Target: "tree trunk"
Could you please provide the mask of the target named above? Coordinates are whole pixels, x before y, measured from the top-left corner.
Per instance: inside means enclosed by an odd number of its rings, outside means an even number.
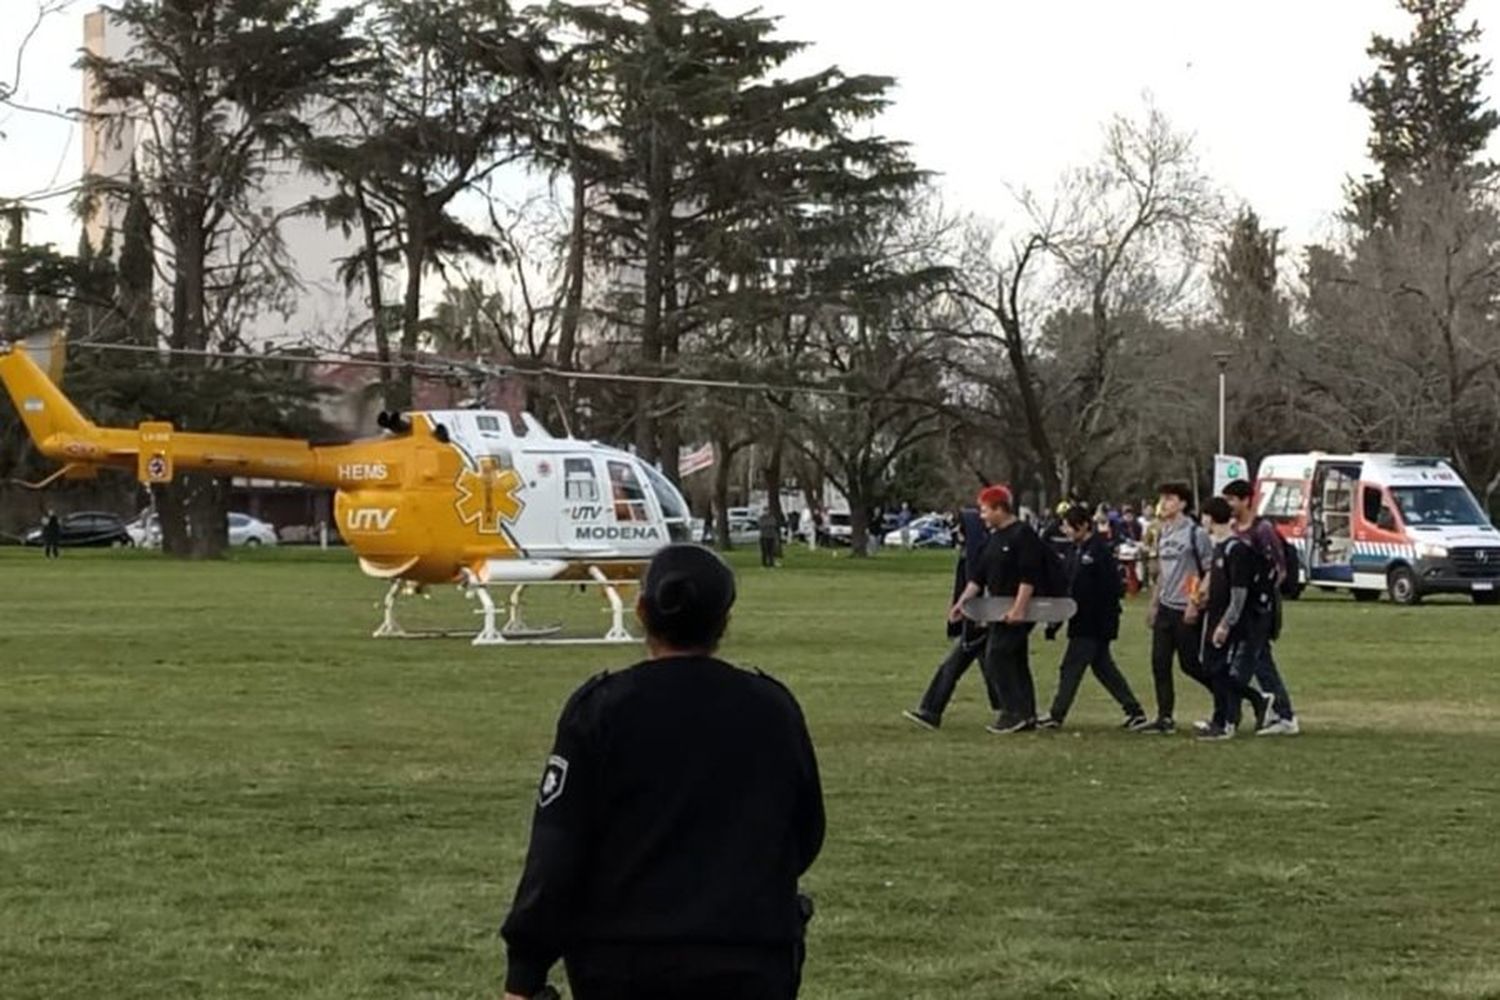
[[[162,553],[175,558],[187,558],[189,554],[189,540],[187,516],[184,503],[185,487],[181,482],[183,475],[178,475],[172,482],[154,490],[155,504],[161,536]]]
[[[1003,305],[1000,317],[1006,354],[1016,379],[1027,427],[1028,437],[1035,452],[1044,482],[1046,492],[1054,496],[1060,495],[1062,491],[1057,460],[1045,424],[1018,319],[1004,312]]]
[[[868,557],[869,523],[869,504],[861,489],[855,489],[849,499],[851,538],[851,558],[864,558]]]
[[[575,367],[578,330],[580,326],[585,283],[587,223],[587,182],[582,161],[575,153],[572,162],[573,210],[565,275],[565,291],[564,306],[560,322],[555,363],[559,369],[570,371]],[[573,383],[565,381],[560,391],[565,412],[573,416]]]
[[[414,403],[414,373],[412,369],[420,342],[421,302],[425,256],[425,228],[422,216],[421,194],[409,195],[407,207],[408,230],[405,254],[406,276],[405,293],[402,305],[402,325],[400,351],[402,365],[390,396],[389,405],[395,410],[409,409]]]
[[[679,355],[681,334],[677,323],[679,307],[675,262],[675,244],[669,227],[663,234],[663,283],[664,305],[662,320],[662,343],[664,364],[669,371],[674,370]],[[665,411],[658,421],[657,437],[660,450],[657,460],[665,476],[675,484],[680,484],[681,411],[675,406],[680,391],[668,387],[657,394],[658,406]]]
[[[786,524],[786,518],[782,503],[783,462],[784,458],[785,438],[779,433],[768,450],[768,457],[763,469],[763,480],[767,495],[768,508],[777,520],[777,524]]]
[[[640,360],[643,375],[659,375],[662,357],[661,324],[664,277],[665,235],[671,224],[671,198],[670,171],[660,124],[653,121],[648,132],[648,177]],[[655,410],[659,396],[653,386],[643,384],[637,389],[636,442],[637,454],[646,461],[656,462],[658,454]]]
[[[163,551],[180,558],[203,559],[221,557],[226,543],[222,500],[215,499],[220,487],[215,476],[202,472],[184,472],[160,491],[159,520],[163,534]],[[174,268],[172,347],[201,351],[210,347],[206,319],[207,234],[200,224],[207,214],[199,198],[189,196],[180,219],[175,248],[177,252]],[[172,359],[171,364],[192,369],[206,368],[206,359],[179,356]]]
[[[716,439],[714,443],[717,454],[717,461],[714,467],[713,502],[714,533],[717,547],[724,552],[733,549],[729,533],[728,507],[733,453],[729,441],[725,439]]]
[[[187,481],[187,521],[190,533],[188,548],[189,557],[195,559],[221,558],[227,546],[227,526],[228,480],[203,472],[194,472],[183,477]]]
[[[375,215],[368,205],[362,185],[355,185],[355,197],[361,221],[363,237],[362,255],[377,356],[382,365],[390,366],[391,361],[390,341],[383,298],[382,275]],[[383,367],[380,374],[382,404],[388,409],[400,408],[394,392],[392,370],[388,367]]]

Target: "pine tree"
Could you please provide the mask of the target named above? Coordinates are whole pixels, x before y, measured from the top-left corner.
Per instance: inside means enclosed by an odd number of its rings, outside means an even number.
[[[727,16],[675,0],[629,0],[616,5],[564,8],[561,16],[586,41],[582,54],[598,74],[589,93],[598,116],[590,131],[603,158],[591,164],[598,193],[591,222],[606,263],[616,276],[616,319],[635,335],[630,367],[641,374],[670,374],[701,363],[756,364],[773,332],[784,335],[791,300],[805,310],[811,296],[832,291],[820,270],[858,227],[855,212],[828,210],[839,194],[872,200],[920,182],[898,145],[879,138],[854,139],[850,131],[884,107],[891,79],[848,76],[833,68],[796,79],[776,74],[805,45],[778,37],[776,20],[754,14]],[[676,477],[679,405],[673,391],[642,386],[631,408],[637,451]],[[898,162],[900,171],[881,171]]]
[[[500,0],[376,0],[361,29],[371,41],[375,58],[344,105],[345,134],[314,139],[303,148],[312,166],[337,183],[340,193],[319,205],[329,223],[360,234],[363,248],[347,273],[362,282],[371,298],[373,331],[382,361],[392,355],[380,284],[385,266],[397,262],[402,280],[399,326],[399,360],[414,362],[424,333],[423,298],[428,271],[457,256],[494,260],[495,241],[472,228],[453,209],[457,198],[480,189],[493,172],[528,155],[525,139],[533,130],[533,107],[548,95],[547,39],[536,20]],[[411,405],[412,379],[409,367],[385,385],[386,405],[395,410]]]
[[[1411,34],[1404,40],[1375,35],[1367,51],[1377,64],[1374,74],[1354,84],[1351,98],[1367,110],[1372,124],[1368,152],[1381,171],[1351,186],[1355,220],[1367,225],[1390,221],[1396,187],[1415,178],[1431,177],[1451,178],[1466,172],[1488,173],[1493,167],[1480,159],[1489,140],[1500,123],[1500,114],[1488,106],[1482,90],[1490,71],[1490,62],[1477,53],[1483,34],[1476,21],[1463,22],[1466,0],[1398,0],[1401,8],[1415,19]]]
[[[1209,277],[1219,315],[1231,337],[1242,341],[1262,343],[1274,340],[1287,326],[1289,308],[1277,289],[1280,230],[1265,230],[1257,214],[1247,206],[1236,217],[1219,249]]]
[[[310,134],[309,112],[332,96],[338,83],[357,69],[360,44],[348,31],[354,12],[347,10],[324,18],[313,0],[124,0],[109,14],[133,40],[122,56],[86,53],[79,62],[92,81],[102,109],[91,116],[103,128],[134,134],[144,169],[130,182],[118,177],[88,178],[88,198],[139,197],[163,236],[171,254],[170,347],[184,349],[236,346],[239,332],[224,320],[252,307],[270,288],[285,287],[287,264],[277,256],[279,241],[255,209],[256,193],[273,162],[284,159]],[[205,473],[185,473],[159,493],[164,549],[177,556],[212,557],[225,548],[226,484]],[[186,427],[203,426],[220,412],[220,395],[189,375],[164,414]],[[210,367],[201,358],[174,358],[174,368],[198,371]]]
[[[115,297],[123,329],[121,339],[128,343],[139,345],[154,345],[157,341],[154,294],[155,272],[155,257],[150,210],[141,188],[138,171],[132,163],[127,209],[123,218],[121,248],[117,265]]]

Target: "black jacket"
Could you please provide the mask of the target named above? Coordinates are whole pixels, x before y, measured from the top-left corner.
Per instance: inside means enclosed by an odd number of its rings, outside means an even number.
[[[978,563],[982,556],[987,538],[987,530],[977,510],[972,507],[959,510],[959,525],[963,538],[956,565],[951,603],[956,603],[969,582],[969,567]],[[969,633],[984,631],[965,619],[958,623],[948,622],[947,634],[950,639],[964,635],[967,642],[974,637]]]
[[[1070,593],[1078,608],[1068,627],[1068,637],[1111,641],[1118,637],[1121,609],[1121,576],[1112,548],[1107,540],[1094,532],[1083,545],[1075,545],[1069,561]]]
[[[795,945],[803,930],[796,883],[821,850],[825,822],[817,764],[800,708],[789,691],[773,679],[710,658],[679,658],[648,662],[588,681],[570,698],[559,721],[554,749],[543,773],[524,873],[502,932],[508,946],[507,990],[529,997],[544,984],[549,969],[560,957],[596,946],[667,945]]]

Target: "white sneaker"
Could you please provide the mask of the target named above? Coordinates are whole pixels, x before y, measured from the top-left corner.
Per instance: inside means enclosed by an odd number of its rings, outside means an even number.
[[[1257,736],[1294,736],[1300,734],[1300,724],[1296,718],[1284,719],[1278,717],[1256,733]]]
[[[1207,732],[1214,728],[1211,722],[1206,720],[1197,720],[1192,725],[1192,730],[1195,735],[1199,735]]]

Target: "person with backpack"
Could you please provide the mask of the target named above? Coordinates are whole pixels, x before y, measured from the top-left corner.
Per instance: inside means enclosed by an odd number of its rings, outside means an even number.
[[[1074,547],[1068,565],[1069,592],[1078,609],[1068,623],[1068,642],[1059,671],[1059,684],[1049,712],[1037,721],[1040,729],[1061,729],[1085,672],[1090,669],[1123,710],[1126,717],[1123,728],[1134,731],[1146,727],[1150,722],[1113,658],[1109,647],[1118,636],[1121,612],[1122,580],[1110,543],[1094,529],[1088,510],[1080,506],[1068,510],[1063,520]],[[1048,625],[1046,636],[1051,639],[1062,626]]]
[[[963,620],[963,604],[983,591],[989,596],[1014,598],[1014,604],[1001,621],[990,625],[982,667],[997,689],[1002,708],[995,722],[986,729],[999,735],[1035,730],[1037,721],[1035,688],[1029,662],[1029,643],[1033,625],[1026,621],[1032,596],[1059,596],[1066,591],[1060,564],[1049,552],[1034,529],[1017,518],[1011,491],[1005,486],[988,486],[979,495],[980,514],[990,532],[979,561],[969,568],[969,582],[949,612],[948,620],[954,624]]]
[[[1282,600],[1287,590],[1297,585],[1296,554],[1287,545],[1273,524],[1255,514],[1253,507],[1253,487],[1247,480],[1235,480],[1225,486],[1223,495],[1232,513],[1231,526],[1236,535],[1247,542],[1274,567],[1275,585],[1272,589],[1272,611],[1270,627],[1258,651],[1254,677],[1261,689],[1274,697],[1273,714],[1256,735],[1299,735],[1300,727],[1289,693],[1274,656],[1273,643],[1279,638],[1282,624]]]
[[[925,729],[936,730],[941,726],[942,717],[960,679],[975,662],[982,659],[988,634],[984,625],[965,619],[947,622],[947,632],[951,645],[948,655],[939,665],[917,708],[903,711],[902,716]],[[959,549],[953,588],[953,600],[958,601],[969,581],[969,568],[980,561],[987,539],[986,529],[977,509],[964,507],[957,513],[955,528]],[[991,710],[998,716],[1001,711],[1001,702],[993,676],[980,666]]]
[[[1240,722],[1240,702],[1245,699],[1255,705],[1258,719],[1271,709],[1272,697],[1255,690],[1250,683],[1271,625],[1273,594],[1277,584],[1274,563],[1234,530],[1230,506],[1224,497],[1213,497],[1204,504],[1205,525],[1215,543],[1207,589],[1203,662],[1211,680],[1214,705],[1212,720],[1195,728],[1198,740],[1215,741],[1233,739]]]
[[[1205,531],[1187,513],[1193,492],[1184,483],[1167,483],[1160,487],[1160,519],[1156,542],[1158,568],[1154,575],[1147,621],[1152,633],[1151,659],[1157,706],[1157,718],[1139,732],[1165,735],[1175,732],[1175,694],[1173,664],[1174,655],[1184,674],[1201,684],[1208,692],[1212,690],[1201,660],[1202,633],[1200,585],[1212,560],[1213,546]]]

